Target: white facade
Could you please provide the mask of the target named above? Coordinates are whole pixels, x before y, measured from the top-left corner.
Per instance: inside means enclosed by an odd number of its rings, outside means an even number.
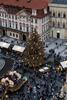
[[[35,9],[31,9],[31,14],[30,14],[25,10],[27,9],[22,9],[17,12],[16,14],[8,13],[2,5],[0,8],[0,27],[5,30],[2,31],[6,30],[5,31],[6,35],[17,39],[20,39],[20,37],[23,38],[23,33],[26,37],[27,39],[28,37],[29,36],[31,32],[33,32],[36,27],[37,32],[40,34],[42,40],[45,42],[45,38],[46,39],[50,37],[63,39],[67,39],[67,5],[61,4],[49,3],[49,7],[51,14],[51,16],[50,16],[48,11],[47,8],[43,8],[43,11],[39,13],[40,14],[44,13],[42,17],[42,15],[38,16],[38,14],[39,11]],[[0,34],[1,36],[1,31]]]
[[[8,14],[4,8],[0,7],[0,26],[5,27],[7,31],[6,34],[6,35],[14,38],[19,39],[20,37],[18,33],[18,31],[24,32],[27,34],[28,33],[29,33],[33,32],[36,27],[37,32],[41,35],[43,41],[44,39],[45,41],[46,36],[46,32],[49,33],[47,32],[49,28],[49,19],[48,15],[44,16],[45,17],[39,18],[35,17],[37,13],[37,10],[33,9],[32,11],[32,15],[28,15],[26,11],[24,10],[19,11],[17,14]],[[11,29],[16,30],[17,32],[10,30],[8,30],[8,28]],[[44,12],[47,13],[47,11],[48,10],[44,9]],[[34,15],[34,17],[30,17],[33,16]],[[48,37],[48,34],[47,35]]]

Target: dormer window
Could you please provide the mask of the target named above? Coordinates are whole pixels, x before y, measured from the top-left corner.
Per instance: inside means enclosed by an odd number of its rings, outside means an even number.
[[[32,9],[32,15],[36,16],[37,12],[35,9]]]
[[[31,0],[27,0],[28,3],[32,1]]]
[[[47,14],[47,9],[44,9],[44,14]]]

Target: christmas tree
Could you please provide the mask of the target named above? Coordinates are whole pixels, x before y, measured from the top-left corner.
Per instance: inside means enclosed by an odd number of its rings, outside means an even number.
[[[43,63],[44,65],[44,51],[43,44],[39,35],[36,31],[36,29],[30,36],[30,38],[28,39],[26,48],[24,52],[23,59],[23,60],[25,64],[30,66],[31,67],[35,68],[41,66]]]

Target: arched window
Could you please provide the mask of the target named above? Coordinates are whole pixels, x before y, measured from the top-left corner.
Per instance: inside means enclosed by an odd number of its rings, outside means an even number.
[[[66,14],[64,12],[63,17],[64,18],[66,18]]]
[[[55,17],[55,12],[53,12],[53,17]]]
[[[9,21],[9,27],[11,27],[11,21]]]
[[[16,38],[18,38],[18,34],[16,34]]]
[[[16,21],[16,30],[18,27],[18,25]]]
[[[10,31],[10,36],[12,36],[12,33]]]
[[[63,23],[63,28],[65,28],[65,23]]]
[[[58,17],[60,17],[60,13],[58,13]]]
[[[53,20],[53,27],[55,27],[55,22]]]
[[[49,5],[47,8],[48,13],[50,10],[49,9]]]
[[[58,27],[60,27],[60,22],[58,22]]]
[[[13,37],[15,37],[15,34],[13,32]]]
[[[20,23],[20,30],[22,30],[22,23]]]
[[[26,41],[26,37],[23,33],[23,40]]]

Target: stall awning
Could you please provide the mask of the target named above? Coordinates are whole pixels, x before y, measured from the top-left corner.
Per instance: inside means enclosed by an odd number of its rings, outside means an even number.
[[[39,68],[39,72],[46,72],[50,69],[48,67],[44,67],[40,69]]]
[[[4,42],[0,42],[0,47],[5,48],[7,48],[8,49],[10,45],[9,43]]]
[[[62,45],[67,46],[67,42],[66,42]]]
[[[60,62],[60,63],[62,67],[63,68],[65,68],[63,69],[67,68],[67,59],[66,61]]]
[[[20,47],[22,46],[13,45],[15,46],[11,49],[18,52],[23,52],[25,49],[25,47]]]

